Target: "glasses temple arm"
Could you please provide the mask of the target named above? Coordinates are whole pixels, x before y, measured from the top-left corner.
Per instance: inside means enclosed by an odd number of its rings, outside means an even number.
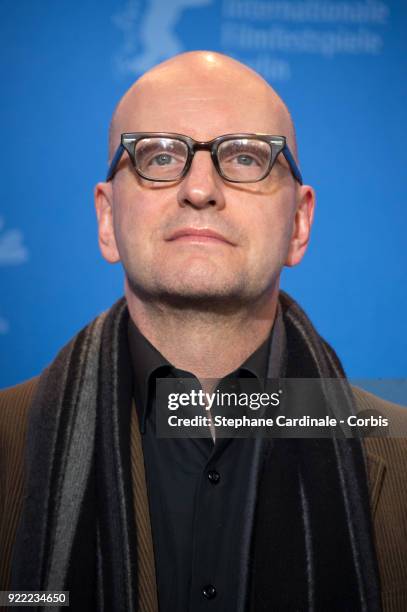
[[[299,183],[301,186],[303,183],[303,181],[301,173],[295,160],[290,150],[286,144],[285,145],[282,151],[283,154],[286,159],[295,178]]]
[[[110,165],[108,171],[106,178],[106,182],[108,182],[113,176],[116,169],[116,167],[122,156],[125,149],[122,143],[118,146],[118,147],[113,157]]]

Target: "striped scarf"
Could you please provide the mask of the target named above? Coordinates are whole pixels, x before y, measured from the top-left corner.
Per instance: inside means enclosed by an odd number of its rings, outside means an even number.
[[[129,612],[153,610],[157,607],[156,584],[146,571],[148,548],[140,538],[149,524],[144,474],[135,488],[131,472],[131,453],[135,452],[142,462],[141,438],[138,429],[130,440],[131,423],[135,412],[132,408],[132,372],[127,338],[128,310],[123,298],[88,325],[63,348],[50,366],[43,372],[31,407],[27,447],[27,481],[22,515],[13,556],[12,585],[13,590],[70,590],[71,610],[125,611]],[[253,503],[256,509],[247,574],[249,598],[244,601],[243,608],[258,612],[273,610],[378,612],[381,608],[377,564],[373,544],[366,473],[360,440],[315,439],[311,440],[274,440],[258,468],[261,472]],[[280,292],[280,301],[287,342],[287,377],[343,378],[341,401],[352,403],[352,397],[339,361],[330,347],[321,339],[302,310],[287,294]]]

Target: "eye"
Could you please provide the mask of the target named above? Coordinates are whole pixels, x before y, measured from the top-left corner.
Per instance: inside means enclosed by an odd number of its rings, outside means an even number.
[[[137,171],[143,176],[152,180],[171,180],[178,177],[182,173],[188,158],[188,148],[185,142],[169,137],[154,137],[143,138],[137,142],[135,149],[135,154],[134,161]]]
[[[258,166],[258,161],[253,157],[249,155],[245,154],[241,154],[243,155],[238,155],[235,159],[236,162],[241,165],[248,166],[254,165],[257,164]]]
[[[230,180],[239,182],[252,181],[256,181],[265,175],[269,166],[271,158],[271,148],[268,142],[255,138],[235,138],[222,141],[218,148],[218,161],[224,177]]]
[[[167,153],[161,153],[151,158],[148,165],[155,165],[162,166],[169,165],[175,161],[173,156],[172,156]]]
[[[264,142],[245,139],[226,141],[220,145],[218,152],[220,162],[224,165],[237,168],[263,168],[268,162],[270,158],[270,149],[268,144]]]

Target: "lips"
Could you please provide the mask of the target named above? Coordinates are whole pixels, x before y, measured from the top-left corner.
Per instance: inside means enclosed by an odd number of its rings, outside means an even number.
[[[168,241],[183,240],[188,240],[200,242],[222,242],[230,245],[235,246],[233,242],[232,242],[223,235],[211,229],[207,228],[203,228],[199,229],[197,228],[185,227],[186,228],[181,228],[175,231],[169,236]]]

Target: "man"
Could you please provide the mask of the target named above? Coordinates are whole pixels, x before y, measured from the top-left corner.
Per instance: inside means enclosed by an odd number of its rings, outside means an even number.
[[[2,393],[2,532],[4,581],[15,589],[70,590],[72,609],[123,610],[400,610],[407,609],[406,495],[401,492],[407,447],[404,439],[347,439],[267,440],[260,438],[218,438],[212,425],[212,438],[166,439],[156,437],[156,417],[164,409],[154,391],[157,378],[177,380],[181,389],[187,378],[209,390],[248,378],[260,382],[267,378],[344,378],[343,370],[333,350],[320,338],[298,305],[278,289],[282,268],[300,263],[309,242],[315,199],[313,188],[303,183],[298,166],[294,127],[284,102],[256,73],[228,57],[208,52],[192,52],[175,57],[145,74],[122,98],[113,116],[110,133],[110,166],[107,179],[94,188],[100,248],[107,262],[122,262],[125,273],[125,298],[85,328],[58,356],[42,376]],[[388,415],[395,424],[405,422],[404,411],[366,393],[351,389],[342,379],[341,402]],[[25,444],[28,452],[25,465],[22,458]]]

